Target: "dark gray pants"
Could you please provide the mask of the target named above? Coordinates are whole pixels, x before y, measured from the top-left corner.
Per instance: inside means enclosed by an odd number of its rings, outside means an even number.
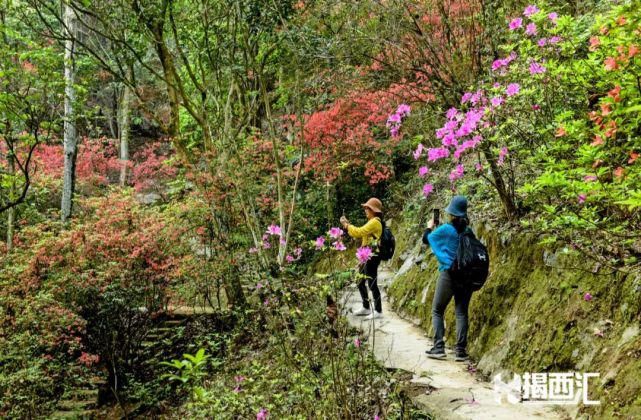
[[[367,289],[366,282],[372,292],[374,303],[374,308],[377,312],[382,313],[382,308],[381,295],[377,283],[377,273],[379,265],[381,261],[378,257],[375,256],[360,266],[359,271],[363,276],[357,285],[362,299],[364,309],[370,309],[370,303]]]
[[[468,290],[464,290],[455,286],[448,271],[444,271],[440,273],[437,283],[432,305],[432,320],[434,332],[434,347],[440,349],[444,349],[444,336],[445,332],[444,321],[444,314],[447,307],[453,296],[455,301],[456,329],[457,342],[455,347],[457,351],[461,351],[465,350],[467,345],[468,321],[468,310],[471,297],[473,291]]]

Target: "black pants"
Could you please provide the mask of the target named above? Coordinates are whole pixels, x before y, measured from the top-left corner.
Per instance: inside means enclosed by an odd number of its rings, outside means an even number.
[[[432,305],[432,320],[434,332],[434,347],[440,349],[444,349],[444,336],[445,332],[444,321],[444,314],[447,306],[453,297],[455,301],[456,329],[457,342],[455,347],[457,351],[462,351],[466,349],[468,328],[469,323],[468,318],[468,310],[471,297],[473,291],[456,287],[448,271],[441,272],[437,283]]]
[[[359,272],[366,277],[362,277],[358,284],[359,291],[362,298],[363,306],[366,309],[370,309],[370,305],[366,283],[366,282],[372,292],[374,300],[374,307],[377,312],[382,313],[382,308],[381,295],[377,283],[377,272],[381,260],[377,257],[373,257],[360,267]]]

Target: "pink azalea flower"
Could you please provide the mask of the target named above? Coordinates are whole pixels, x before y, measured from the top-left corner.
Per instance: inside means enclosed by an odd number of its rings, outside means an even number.
[[[292,255],[288,254],[287,256],[286,254],[286,261],[290,263],[295,261],[294,257]]]
[[[387,120],[386,125],[388,128],[399,124],[401,123],[401,116],[398,114],[393,114],[389,116]]]
[[[470,99],[470,103],[474,104],[474,105],[476,104],[482,99],[483,95],[482,91],[478,90],[480,91],[475,92]]]
[[[453,182],[456,180],[461,178],[464,174],[464,169],[463,165],[460,164],[456,166],[456,169],[451,172],[449,176],[450,181]]]
[[[260,408],[262,409],[257,413],[256,420],[267,420],[269,415],[268,410],[264,408]]]
[[[461,158],[460,157],[466,150],[475,148],[482,140],[482,136],[478,135],[476,136],[475,136],[470,140],[465,141],[462,145],[458,147],[454,154],[454,156],[457,160]]]
[[[519,93],[520,89],[520,85],[517,83],[512,83],[507,86],[506,91],[507,96],[513,96]]]
[[[423,193],[425,197],[427,197],[433,192],[434,188],[432,184],[428,183],[423,186]]]
[[[316,240],[315,242],[315,246],[317,250],[321,249],[323,248],[325,243],[325,239],[323,236],[319,236]]]
[[[355,338],[354,341],[354,343],[355,347],[360,348],[361,346],[361,340],[360,342],[359,338]]]
[[[591,175],[587,175],[584,177],[584,181],[588,182],[592,182],[597,180],[598,179],[597,176]]]
[[[453,107],[449,109],[446,114],[446,117],[451,120],[455,118],[458,114],[459,111],[455,108]]]
[[[434,148],[428,149],[428,161],[436,161],[445,158],[449,157],[450,153],[448,149],[443,147],[444,148]]]
[[[513,31],[522,27],[522,18],[514,18],[509,24],[509,29]]]
[[[532,110],[537,111],[541,109],[540,105],[536,104],[535,104],[533,105],[532,106]]]
[[[337,227],[332,227],[329,231],[330,238],[331,237],[335,239],[340,238],[344,233],[345,232],[341,229]]]
[[[444,127],[443,127],[436,130],[436,137],[437,139],[441,139],[447,134],[448,130]]]
[[[238,393],[242,392],[241,391],[241,387],[240,386],[236,386],[233,390],[233,392]]]
[[[550,44],[556,44],[560,42],[561,40],[562,39],[558,36],[555,36],[549,39],[549,41]]]
[[[500,149],[499,154],[498,165],[503,165],[505,156],[507,156],[509,152],[508,151],[507,147],[504,147]]]
[[[457,120],[451,120],[446,123],[444,127],[447,132],[451,132],[457,129],[459,124]]]
[[[390,129],[390,135],[394,138],[398,138],[399,136],[400,130],[399,126],[395,126],[391,128]]]
[[[496,81],[493,85],[493,88],[497,89],[501,88],[501,84],[497,82]]]
[[[429,172],[429,168],[427,166],[423,166],[419,168],[419,176],[422,178],[426,176]]]
[[[523,16],[529,17],[539,12],[539,8],[535,5],[528,5],[525,9],[523,14],[525,15]]]
[[[492,97],[491,102],[492,106],[497,107],[501,106],[504,102],[504,98],[502,96]]]
[[[248,251],[251,255],[252,254],[259,252],[257,251],[259,250],[255,247],[250,248]]]
[[[264,235],[263,233],[262,239],[263,241],[267,241],[269,238],[269,236],[266,232]]]
[[[582,204],[586,201],[587,196],[584,194],[579,194],[578,197],[578,201],[581,205]]]
[[[270,249],[271,247],[271,246],[270,242],[266,241],[264,241],[263,244],[263,248],[266,249]]]
[[[502,59],[498,59],[493,62],[491,67],[494,72],[504,66],[504,60]]]
[[[240,375],[234,377],[235,381],[235,382],[239,383],[243,382],[246,378],[244,376]]]
[[[558,13],[554,12],[552,12],[547,15],[548,19],[552,21],[553,23],[557,23],[556,22],[558,18]]]
[[[479,172],[483,170],[483,166],[479,163],[478,162],[475,164],[475,168],[477,172]]]
[[[283,234],[279,225],[278,225],[273,224],[269,226],[266,232],[267,234],[275,236],[279,236]]]
[[[303,251],[302,248],[298,247],[294,250],[295,256],[296,254],[299,258],[301,256]]]
[[[594,298],[593,297],[590,292],[585,292],[584,296],[583,297],[585,301],[590,301]]]
[[[537,27],[535,23],[531,23],[526,26],[526,30],[525,33],[532,36],[537,34]]]
[[[263,287],[262,283],[260,282],[259,281],[256,285],[256,289],[259,290]]]
[[[531,75],[544,73],[546,72],[546,68],[542,65],[534,61],[530,63],[529,70]]]
[[[359,262],[363,264],[369,260],[371,258],[372,254],[372,249],[368,247],[361,247],[357,249],[356,255]]]
[[[406,116],[410,115],[411,109],[411,107],[407,104],[400,104],[397,109],[396,112],[400,117],[406,117]]]
[[[547,44],[548,40],[545,38],[541,38],[537,43],[537,44],[539,47],[543,47]]]
[[[338,241],[333,244],[334,249],[338,251],[345,251],[346,249],[345,245],[340,241]]]
[[[466,133],[461,130],[457,130],[456,136],[455,134],[448,134],[444,137],[442,141],[442,145],[446,147],[454,146],[458,144],[457,137],[458,136],[460,137],[465,135],[469,133],[470,132]]]
[[[472,97],[473,94],[471,92],[467,92],[462,96],[461,101],[461,103],[464,104],[468,102],[469,102]]]
[[[424,146],[421,144],[423,143],[419,143],[416,150],[413,152],[413,156],[415,160],[418,160],[421,156],[423,152]]]

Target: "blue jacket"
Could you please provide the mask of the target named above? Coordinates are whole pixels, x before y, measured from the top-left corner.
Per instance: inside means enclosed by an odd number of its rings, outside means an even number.
[[[456,258],[459,241],[459,235],[455,227],[451,223],[446,223],[441,225],[433,231],[426,230],[422,239],[424,244],[429,244],[439,263],[439,271],[445,271],[449,269]]]

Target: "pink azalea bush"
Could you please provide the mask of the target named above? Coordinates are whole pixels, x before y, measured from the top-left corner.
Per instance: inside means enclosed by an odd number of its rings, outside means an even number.
[[[586,34],[585,23],[532,3],[519,15],[507,21],[509,41],[501,48],[501,57],[488,64],[488,76],[461,96],[460,106],[444,110],[443,125],[435,131],[435,138],[440,144],[416,149],[414,156],[418,161],[424,197],[432,196],[436,182],[431,178],[440,172],[429,170],[433,165],[446,165],[452,190],[467,177],[483,177],[497,192],[507,214],[516,214],[524,208],[536,209],[530,216],[545,221],[555,235],[586,232],[586,239],[605,232],[622,224],[633,230],[640,224],[641,193],[635,181],[641,179],[639,123],[635,116],[641,108],[641,92],[634,74],[641,74],[641,42],[638,37],[638,22],[641,18],[641,10],[628,4],[615,5],[597,20],[597,24]],[[474,165],[475,171],[465,171],[467,165]],[[629,261],[635,261],[628,250]]]

